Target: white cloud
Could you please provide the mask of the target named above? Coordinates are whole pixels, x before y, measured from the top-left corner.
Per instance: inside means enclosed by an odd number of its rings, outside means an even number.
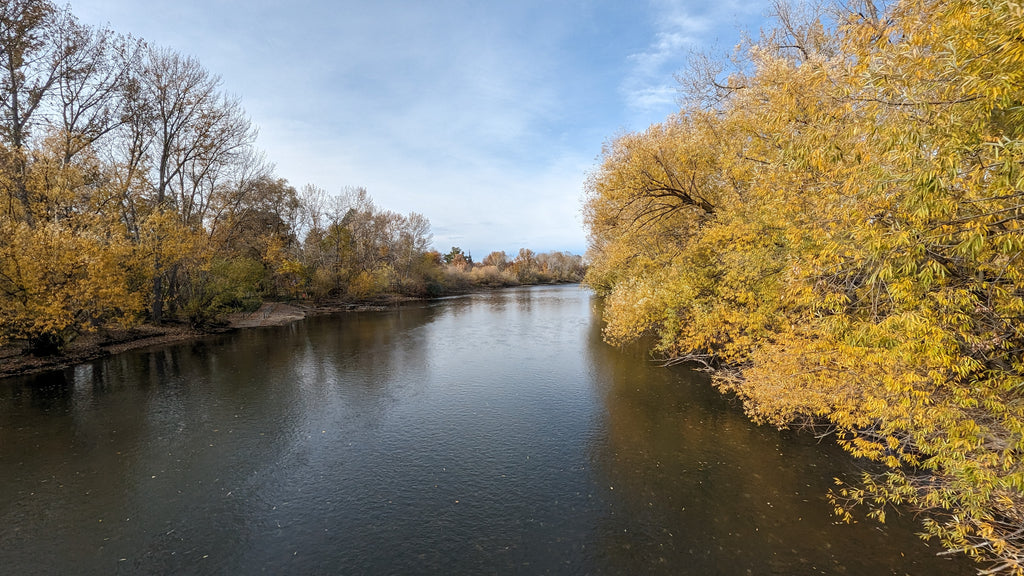
[[[759,22],[760,6],[734,1],[698,3],[681,0],[653,0],[651,4],[654,39],[644,50],[630,55],[631,69],[619,87],[627,104],[637,115],[647,115],[658,121],[673,111],[677,89],[674,76],[683,69],[694,52],[717,50],[716,45],[725,39],[736,38],[743,26]]]
[[[491,250],[582,250],[586,244],[580,216],[581,191],[587,170],[594,165],[603,141],[623,129],[638,129],[671,113],[675,90],[672,75],[685,59],[686,51],[724,24],[718,16],[729,8],[691,9],[679,2],[659,1],[651,8],[608,0],[490,2],[385,0],[296,0],[285,5],[273,0],[72,0],[72,11],[89,24],[110,21],[113,28],[195,56],[209,69],[223,77],[225,90],[238,95],[261,131],[259,142],[280,173],[297,187],[310,182],[337,194],[345,186],[364,186],[381,207],[405,213],[416,210],[431,219],[439,249],[458,245],[481,257]]]

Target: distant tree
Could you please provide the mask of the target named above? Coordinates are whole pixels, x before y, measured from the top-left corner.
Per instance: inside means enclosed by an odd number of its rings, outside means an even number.
[[[465,260],[465,255],[462,249],[458,247],[453,246],[449,252],[443,256],[443,258],[446,264],[451,264],[457,257],[461,257],[464,262]]]
[[[520,283],[528,284],[536,282],[539,270],[536,254],[532,250],[525,248],[521,248],[517,256],[514,260],[510,268]]]
[[[582,257],[565,252],[554,251],[537,255],[536,259],[541,272],[549,281],[564,282],[577,282],[581,280],[585,272]]]
[[[504,251],[493,251],[483,259],[482,264],[486,266],[495,266],[500,271],[504,271],[508,264],[508,258]]]
[[[423,275],[433,275],[434,271],[424,264],[423,256],[429,249],[432,237],[429,220],[421,214],[412,213],[407,216],[378,208],[364,188],[347,188],[342,194],[331,196],[319,188],[306,186],[299,198],[300,225],[308,229],[302,245],[302,259],[318,287],[314,292],[322,297],[333,292],[337,294],[347,291],[353,297],[367,297],[383,291],[410,292],[421,294],[426,290]]]

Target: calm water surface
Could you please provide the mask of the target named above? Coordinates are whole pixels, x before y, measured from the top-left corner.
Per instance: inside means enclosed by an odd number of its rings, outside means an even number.
[[[177,346],[127,353],[66,371],[0,381],[0,574],[671,574],[680,575],[807,574],[972,574],[972,564],[935,557],[938,547],[918,540],[914,520],[893,515],[888,524],[834,525],[825,495],[834,478],[857,475],[856,463],[826,442],[751,425],[736,404],[712,391],[704,375],[656,366],[639,350],[617,350],[602,343],[595,299],[576,286],[507,290],[385,311],[315,318],[285,327],[251,330]]]

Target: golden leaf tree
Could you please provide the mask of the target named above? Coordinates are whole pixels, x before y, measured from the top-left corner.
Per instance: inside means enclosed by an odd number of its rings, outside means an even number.
[[[907,1],[880,8],[868,2],[814,10],[779,5],[775,26],[740,48],[738,66],[729,74],[712,67],[693,71],[682,111],[644,133],[624,135],[610,143],[589,183],[586,214],[591,236],[591,285],[608,298],[606,336],[617,343],[653,332],[659,352],[669,359],[701,361],[718,369],[716,383],[740,395],[753,419],[778,425],[810,423],[831,429],[852,454],[880,462],[883,471],[834,492],[838,512],[846,517],[849,504],[864,503],[882,520],[887,505],[907,503],[926,512],[924,528],[951,549],[996,562],[991,572],[1024,572],[1024,443],[1022,237],[1024,182],[1024,10],[1012,2]]]

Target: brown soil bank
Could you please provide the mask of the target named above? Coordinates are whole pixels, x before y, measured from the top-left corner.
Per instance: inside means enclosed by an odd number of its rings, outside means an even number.
[[[145,325],[130,329],[105,329],[78,337],[59,355],[38,357],[27,354],[23,345],[0,346],[0,378],[69,367],[99,358],[133,349],[184,341],[207,335],[254,327],[283,325],[300,320],[309,316],[347,311],[359,311],[383,309],[414,298],[389,297],[383,299],[353,303],[344,302],[306,303],[289,304],[269,301],[253,313],[236,313],[225,316],[223,325],[204,329],[194,329],[178,325],[153,326]]]

